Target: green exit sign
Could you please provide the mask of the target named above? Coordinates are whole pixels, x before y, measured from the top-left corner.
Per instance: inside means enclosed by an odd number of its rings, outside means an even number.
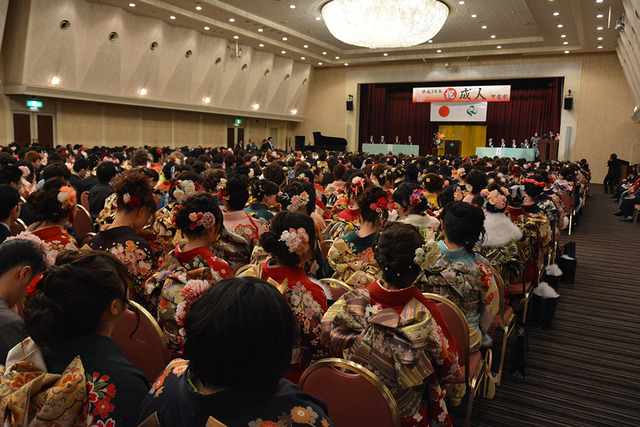
[[[36,108],[38,109],[43,108],[43,103],[42,101],[34,100],[27,100],[26,102],[26,106],[30,108]]]
[[[241,123],[243,122],[242,119],[235,119],[234,123],[237,125],[243,124]]]

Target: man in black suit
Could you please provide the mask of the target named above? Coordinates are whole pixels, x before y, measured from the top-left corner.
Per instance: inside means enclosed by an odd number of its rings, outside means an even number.
[[[111,184],[114,180],[117,174],[117,169],[115,163],[108,161],[104,161],[98,166],[96,174],[99,181],[99,183],[92,187],[89,193],[89,197],[90,213],[93,219],[97,218],[104,207],[105,201],[113,192],[111,186]]]
[[[272,150],[272,151],[274,150],[274,146],[272,142],[272,137],[269,137],[262,145],[261,150],[262,148],[262,151]]]
[[[246,151],[252,153],[256,151],[257,151],[257,147],[251,138],[249,138],[248,143],[246,147]]]
[[[86,177],[89,166],[89,162],[82,156],[79,156],[74,163],[72,172],[69,181],[70,185],[76,190],[77,195],[80,195],[82,192],[82,180]]]
[[[10,226],[19,218],[20,212],[20,195],[18,191],[9,184],[0,184],[0,199],[3,203],[0,203],[0,243],[2,242],[11,236]]]
[[[244,150],[244,143],[242,139],[240,139],[237,144],[235,148],[234,149],[235,152],[237,153],[240,149]]]

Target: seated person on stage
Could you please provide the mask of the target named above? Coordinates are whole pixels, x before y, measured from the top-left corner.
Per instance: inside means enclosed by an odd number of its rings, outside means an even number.
[[[408,136],[406,144],[409,145],[413,145],[414,141],[412,140],[412,136]]]
[[[396,136],[394,140],[393,144],[400,144],[400,141],[399,136]]]
[[[120,261],[108,253],[96,251],[68,251],[59,255],[54,266],[49,269],[36,284],[36,293],[27,303],[24,314],[25,328],[29,337],[10,352],[7,362],[30,361],[29,371],[24,374],[33,378],[45,371],[52,374],[63,374],[63,393],[52,394],[41,409],[45,420],[55,419],[59,425],[84,425],[89,424],[135,426],[140,405],[150,386],[144,374],[127,360],[118,345],[110,336],[127,307],[127,271]],[[43,405],[35,393],[48,391],[34,387],[20,397]],[[25,375],[24,382],[30,381]],[[46,366],[37,363],[44,362]]]
[[[388,201],[386,192],[379,187],[371,186],[358,195],[360,228],[336,240],[328,251],[327,262],[330,271],[328,272],[332,278],[341,280],[353,287],[363,287],[376,280],[380,273],[379,268],[374,258],[373,245],[380,230],[388,217]]]
[[[295,385],[282,377],[289,367],[293,348],[299,332],[299,326],[287,303],[276,287],[258,278],[245,277],[223,280],[191,302],[183,323],[187,339],[184,349],[187,360],[177,359],[171,362],[157,380],[141,405],[138,421],[143,421],[155,415],[162,426],[185,425],[193,426],[216,425],[239,426],[276,426],[283,419],[288,419],[287,426],[308,426],[327,427],[333,425],[327,416],[326,404],[321,400],[304,393]]]
[[[513,139],[512,142],[511,147],[514,148],[519,148],[519,144],[517,143],[516,139]]]
[[[233,277],[233,272],[231,268],[224,260],[213,255],[209,247],[219,238],[223,225],[222,215],[216,199],[212,195],[203,193],[191,197],[185,201],[180,210],[176,213],[175,220],[176,225],[187,239],[186,243],[177,245],[174,250],[168,254],[159,270],[145,283],[145,294],[150,295],[160,293],[160,300],[157,313],[157,319],[167,339],[170,352],[175,356],[181,355],[185,337],[179,332],[181,328],[176,321],[175,317],[181,304],[188,295],[189,290],[205,281],[210,287],[221,279]]]
[[[494,147],[493,139],[491,138],[489,138],[488,141],[487,146],[490,147]]]
[[[14,238],[0,244],[0,365],[4,365],[8,351],[26,337],[23,318],[14,312],[10,308],[23,301],[27,294],[27,287],[33,278],[37,276],[46,269],[45,256],[41,249],[33,242],[25,239]]]
[[[458,371],[457,345],[435,302],[426,299],[415,285],[423,275],[423,268],[429,268],[439,250],[432,239],[425,247],[421,236],[414,226],[390,221],[379,233],[374,246],[375,257],[381,269],[381,278],[368,285],[345,294],[332,306],[322,320],[323,340],[329,341],[332,350],[343,357],[358,363],[375,372],[392,393],[397,403],[402,426],[451,426],[445,401],[445,388],[455,380]]]

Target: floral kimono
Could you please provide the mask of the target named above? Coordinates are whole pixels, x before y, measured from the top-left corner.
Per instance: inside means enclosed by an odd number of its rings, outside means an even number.
[[[155,214],[155,219],[152,228],[153,233],[158,237],[156,239],[164,255],[168,254],[177,245],[186,242],[179,230],[177,230],[174,221],[176,210],[182,205],[176,203],[159,209]]]
[[[524,265],[519,253],[517,244],[522,238],[522,231],[503,213],[496,213],[486,212],[484,224],[485,228],[485,235],[476,245],[477,252],[484,256],[496,270],[500,275],[506,286],[514,282],[521,277],[524,269]]]
[[[149,278],[145,285],[145,295],[150,295],[160,293],[160,300],[157,313],[157,318],[167,340],[170,352],[175,357],[181,355],[184,343],[184,338],[180,331],[180,327],[175,319],[177,306],[185,300],[182,290],[189,280],[200,280],[205,281],[213,285],[219,280],[233,277],[233,272],[230,266],[223,260],[213,255],[208,248],[201,247],[186,251],[182,251],[179,245],[176,248],[167,255],[159,271]]]
[[[252,248],[259,244],[260,235],[264,232],[264,225],[258,220],[253,218],[246,212],[242,210],[230,212],[223,210],[223,220],[226,228],[244,238],[249,243]]]
[[[325,229],[322,235],[325,240],[334,240],[340,237],[345,236],[351,232],[358,229],[360,225],[358,221],[352,222],[346,221],[340,218],[335,218],[328,221]]]
[[[499,310],[499,291],[494,278],[492,269],[488,261],[481,256],[470,252],[463,248],[453,251],[447,248],[442,240],[438,244],[441,250],[434,265],[430,269],[431,275],[427,276],[421,286],[423,291],[438,294],[446,297],[459,307],[466,317],[470,328],[470,347],[472,351],[478,349],[483,341],[489,342],[487,331],[495,315]]]
[[[77,244],[74,238],[68,234],[65,230],[58,226],[51,226],[32,231],[30,232],[38,237],[46,243],[53,259],[56,257],[59,252],[67,250],[78,250]]]
[[[522,247],[526,261],[534,260],[538,262],[542,254],[543,248],[551,243],[551,230],[548,219],[542,212],[528,214],[523,208],[511,208],[510,206],[509,211],[511,219],[521,230],[523,234],[521,241],[523,243]],[[527,278],[531,278],[536,273],[535,268],[535,261],[527,264]]]
[[[357,289],[342,296],[328,311],[322,320],[323,340],[328,340],[333,351],[342,355],[348,359],[361,364],[377,375],[390,390],[396,401],[403,426],[451,426],[445,400],[447,386],[453,383],[459,372],[456,342],[435,303],[427,300],[415,286],[393,291],[387,290],[376,281],[367,287]]]
[[[155,313],[157,306],[157,295],[146,295],[144,292],[144,286],[146,281],[153,273],[157,268],[157,260],[152,250],[147,242],[143,238],[136,234],[132,228],[125,226],[121,226],[101,231],[90,240],[89,245],[93,250],[100,250],[108,252],[114,255],[123,263],[127,270],[131,280],[130,289],[134,291],[129,297],[141,303],[150,313]]]
[[[347,235],[336,240],[328,251],[327,260],[328,265],[332,271],[332,278],[340,280],[356,288],[366,286],[379,278],[381,274],[379,267],[374,259],[373,246],[378,233],[372,233],[365,237],[360,237],[355,230]]]
[[[223,227],[219,239],[209,248],[213,255],[226,261],[231,267],[234,273],[240,268],[245,265],[248,264],[251,256],[251,248],[248,242],[242,237],[237,234],[230,231],[225,227]]]

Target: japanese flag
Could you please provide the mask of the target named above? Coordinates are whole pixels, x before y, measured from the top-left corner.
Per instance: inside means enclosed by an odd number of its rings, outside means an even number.
[[[458,102],[444,103],[439,103],[431,102],[431,112],[430,117],[432,122],[486,122],[487,106],[488,102],[462,103]]]

